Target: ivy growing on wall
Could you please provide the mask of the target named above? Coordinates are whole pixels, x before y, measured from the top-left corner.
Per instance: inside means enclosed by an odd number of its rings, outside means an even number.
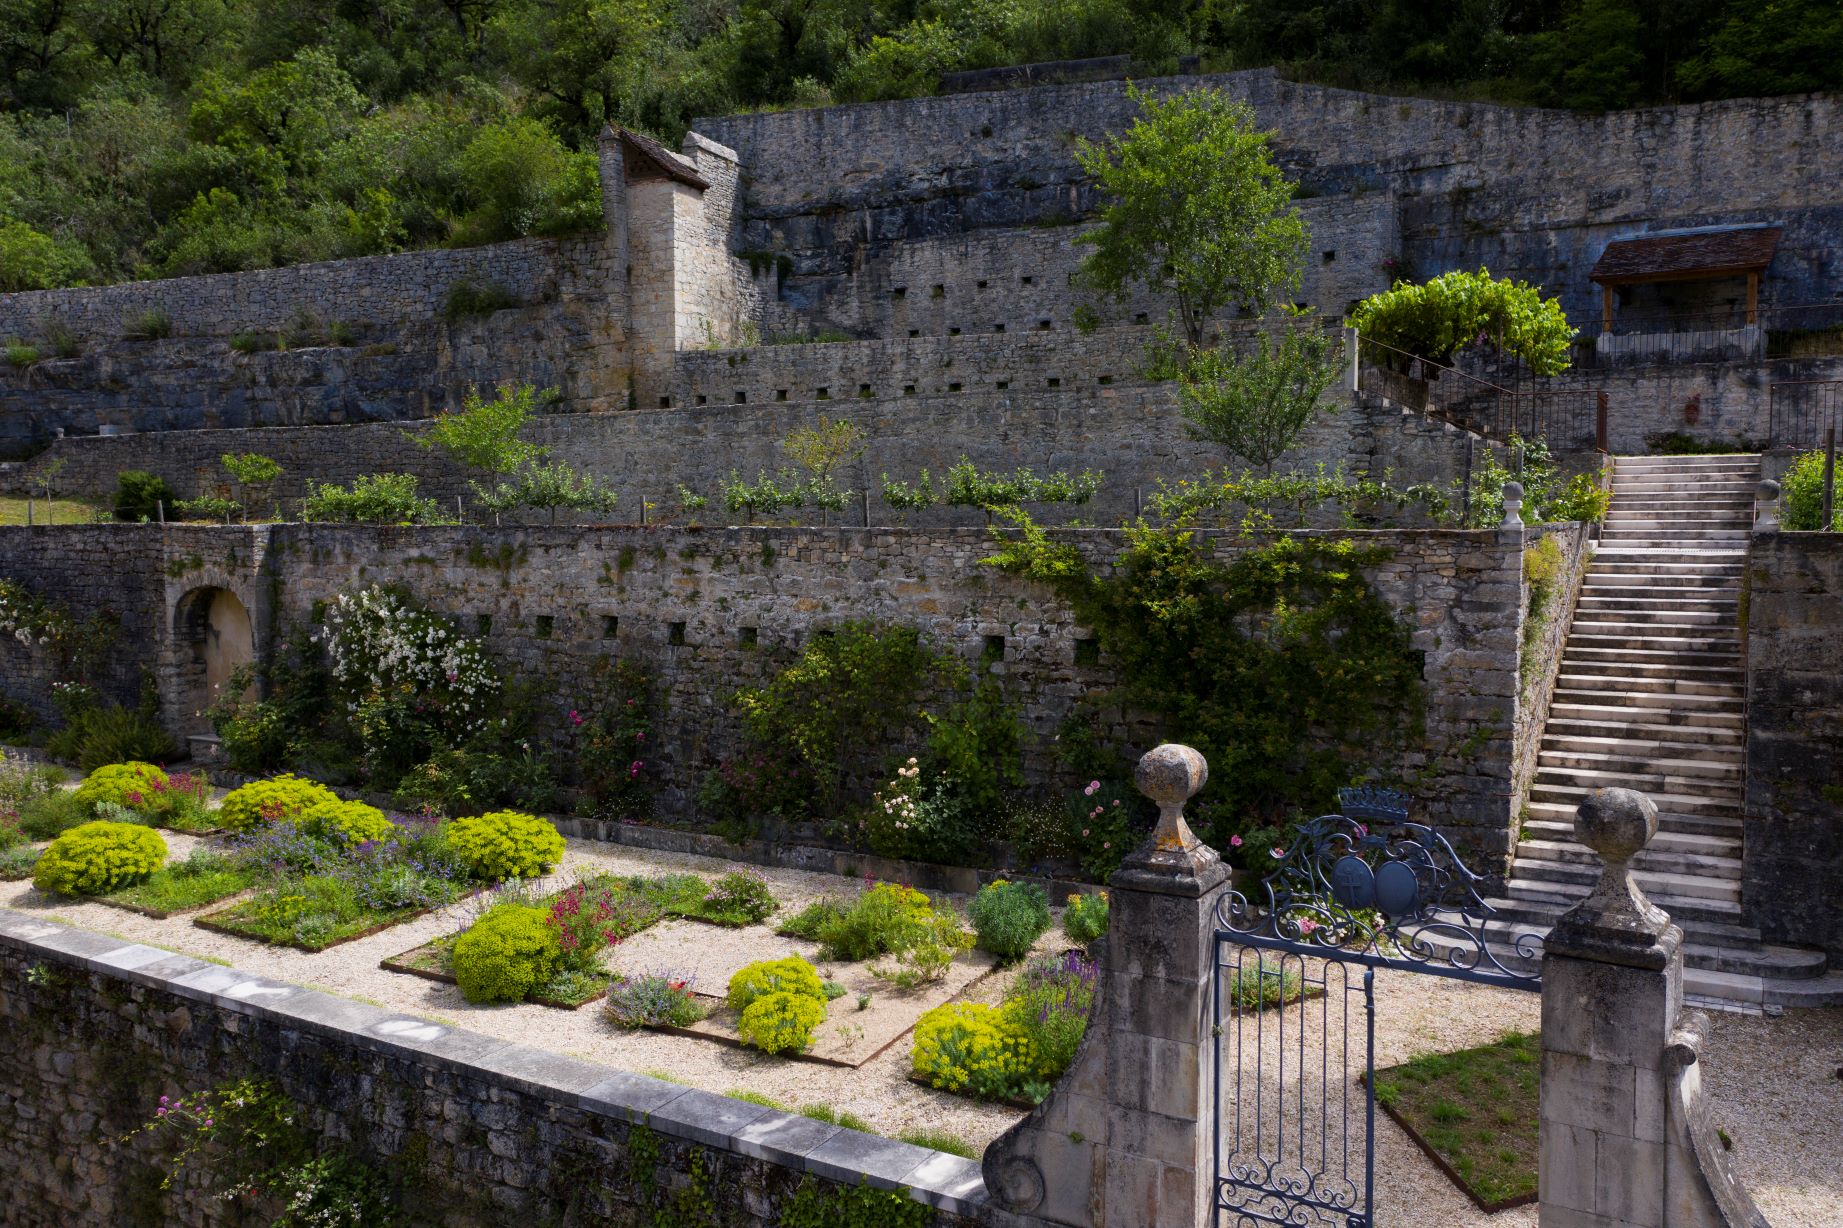
[[[1195,745],[1211,762],[1210,780],[1193,813],[1215,843],[1298,812],[1319,813],[1334,803],[1336,788],[1363,779],[1400,779],[1403,753],[1422,741],[1425,701],[1420,655],[1410,647],[1411,628],[1368,583],[1362,571],[1388,560],[1390,550],[1351,542],[1285,538],[1217,560],[1202,539],[1185,530],[1138,525],[1127,528],[1127,545],[1110,570],[1091,571],[1073,547],[1055,541],[1020,514],[1018,529],[986,563],[1055,588],[1116,664],[1120,683],[1106,701],[1154,719],[1162,736]]]

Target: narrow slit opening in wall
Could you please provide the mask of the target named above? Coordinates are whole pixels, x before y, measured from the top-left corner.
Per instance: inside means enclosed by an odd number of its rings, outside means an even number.
[[[943,298],[946,292],[946,288],[944,284],[937,284],[932,287],[931,293],[931,297],[936,298]]]
[[[906,287],[894,287],[891,292],[891,296],[893,300],[900,300],[906,298]]]
[[[829,640],[834,636],[834,632],[833,628],[827,627],[816,628],[812,633],[813,640]]]
[[[1005,655],[1006,643],[1006,636],[1002,634],[989,634],[982,637],[982,660],[1002,661]]]
[[[1057,377],[1049,377],[1047,380],[1047,387],[1054,389],[1060,387],[1060,379]]]
[[[903,386],[903,395],[916,395],[916,384],[908,384]]]
[[[953,392],[958,392],[962,390],[962,384],[958,382],[951,382],[948,386],[948,391]]]
[[[553,637],[555,626],[555,620],[553,615],[537,615],[534,621],[534,634],[537,639],[549,639]]]
[[[950,327],[948,331],[948,336],[957,336],[961,335],[961,329],[957,327]]]
[[[1110,375],[1102,375],[1097,378],[1097,383],[1102,386],[1112,385],[1112,378]]]
[[[1324,263],[1333,263],[1336,257],[1336,250],[1326,250],[1321,253],[1321,258]]]
[[[1144,325],[1149,323],[1149,317],[1148,313],[1141,312],[1134,315],[1134,323],[1140,325]]]
[[[872,384],[862,383],[858,387],[858,395],[862,398],[869,398],[873,396]]]
[[[659,407],[663,409],[667,409],[671,408],[671,400],[670,396],[662,396],[658,398]]]
[[[830,399],[829,388],[821,387],[816,390],[815,399],[820,400],[825,400]]]
[[[1074,640],[1074,664],[1078,666],[1098,666],[1100,653],[1098,640],[1091,637],[1084,637]]]
[[[759,640],[758,628],[753,626],[744,626],[739,629],[739,646],[746,648],[757,647]]]
[[[920,333],[920,329],[908,329],[908,337],[913,338],[919,337]]]
[[[480,636],[486,636],[491,633],[492,623],[492,615],[488,613],[480,613],[475,615],[475,635]]]
[[[1001,381],[996,381],[996,389],[1001,391],[1008,389],[1009,385],[1008,381]]]
[[[1038,329],[1041,331],[1049,331],[1052,327],[1052,322],[1048,319],[1043,319],[1038,321]]]
[[[696,406],[705,406],[708,402],[708,396],[705,394],[698,394],[695,399]]]
[[[775,400],[778,402],[784,402],[788,400],[788,389],[777,389],[775,393]]]
[[[739,404],[743,404],[747,403],[747,395],[745,391],[741,390],[737,390],[735,394],[735,403]]]
[[[976,283],[976,288],[982,290],[986,289],[989,283],[985,280],[978,280]]]
[[[1025,275],[1020,278],[1021,285],[1030,286],[1034,284],[1034,276],[1029,275]]]
[[[1006,325],[1001,322],[994,324],[994,331],[998,333],[1004,333],[1006,330]]]
[[[619,626],[619,617],[614,615],[604,615],[601,619],[601,636],[605,639],[617,638]]]
[[[686,632],[687,624],[681,620],[669,623],[668,634],[668,643],[672,646],[684,646],[686,642]]]

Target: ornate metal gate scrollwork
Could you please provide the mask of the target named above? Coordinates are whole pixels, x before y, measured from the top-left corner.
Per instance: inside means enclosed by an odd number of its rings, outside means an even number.
[[[1226,891],[1217,907],[1215,1023],[1216,1047],[1215,1200],[1218,1228],[1271,1224],[1307,1228],[1369,1228],[1373,1224],[1375,971],[1394,968],[1513,988],[1540,990],[1541,936],[1507,930],[1483,898],[1484,880],[1463,863],[1445,836],[1408,820],[1405,796],[1383,790],[1355,789],[1341,793],[1343,814],[1322,816],[1303,824],[1291,846],[1274,850],[1275,866],[1255,889]]]

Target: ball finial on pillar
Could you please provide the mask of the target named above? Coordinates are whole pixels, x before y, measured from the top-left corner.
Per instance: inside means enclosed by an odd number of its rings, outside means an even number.
[[[1183,808],[1188,799],[1201,789],[1208,780],[1207,762],[1201,753],[1192,748],[1178,744],[1163,744],[1145,753],[1135,768],[1134,781],[1139,791],[1158,805],[1160,814],[1153,836],[1154,847],[1160,850],[1189,850],[1199,843],[1184,819]]]
[[[1671,923],[1667,914],[1646,898],[1633,876],[1629,863],[1655,836],[1659,823],[1656,805],[1643,792],[1622,788],[1591,790],[1577,809],[1574,825],[1576,839],[1598,855],[1603,864],[1594,890],[1559,919],[1547,939],[1548,952],[1628,966],[1662,968],[1681,941],[1681,931]]]

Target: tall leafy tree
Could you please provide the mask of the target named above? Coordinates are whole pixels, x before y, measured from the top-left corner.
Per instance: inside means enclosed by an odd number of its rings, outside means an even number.
[[[1295,444],[1323,407],[1325,394],[1337,378],[1340,369],[1328,335],[1314,323],[1299,318],[1281,328],[1275,337],[1261,332],[1250,352],[1242,356],[1223,346],[1195,351],[1180,377],[1180,406],[1191,436],[1213,443],[1271,475],[1274,463]]]
[[[1075,156],[1105,194],[1098,227],[1077,238],[1093,248],[1082,264],[1079,281],[1104,295],[1123,301],[1137,284],[1168,294],[1189,345],[1202,345],[1210,320],[1225,308],[1258,315],[1299,286],[1308,237],[1305,223],[1291,203],[1294,187],[1273,161],[1268,133],[1257,128],[1252,108],[1210,88],[1162,98],[1128,87],[1141,113],[1129,129],[1098,144],[1080,139]]]

